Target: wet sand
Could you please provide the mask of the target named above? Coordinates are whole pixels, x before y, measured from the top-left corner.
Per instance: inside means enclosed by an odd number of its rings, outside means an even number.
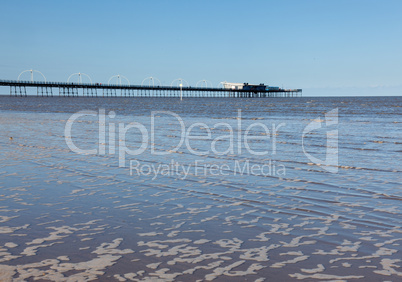
[[[383,281],[402,280],[402,231],[401,98],[392,101],[376,98],[298,99],[291,103],[280,99],[273,105],[265,100],[246,100],[213,104],[213,99],[184,101],[186,105],[170,102],[160,103],[138,99],[117,99],[109,101],[98,99],[30,99],[1,97],[0,122],[0,281],[22,280],[77,281],[93,280],[110,281]],[[187,125],[201,121],[212,128],[213,134],[223,134],[226,128],[213,126],[220,121],[236,126],[236,110],[241,107],[245,127],[255,121],[278,124],[285,123],[276,136],[277,152],[266,156],[256,156],[246,152],[222,155],[206,154],[197,157],[184,147],[169,155],[155,156],[148,151],[138,156],[127,156],[127,164],[131,160],[150,165],[168,164],[173,160],[179,164],[192,166],[188,174],[174,173],[163,176],[130,174],[129,166],[119,167],[118,146],[114,154],[79,155],[69,150],[64,137],[64,125],[73,112],[85,109],[95,110],[102,107],[115,111],[117,122],[139,122],[150,128],[150,110],[166,110],[165,106],[181,115]],[[334,107],[339,107],[339,173],[330,173],[306,159],[301,146],[301,134],[306,125]],[[82,148],[90,149],[98,144],[99,120],[88,116],[73,129],[74,142]],[[180,139],[175,119],[166,119],[155,126],[158,133],[155,144],[158,151],[169,152]],[[271,175],[249,174],[232,174],[237,162],[261,165],[274,162]],[[227,164],[228,175],[197,174],[194,162],[201,159],[203,165]],[[324,130],[307,137],[307,145],[318,156],[325,153]],[[198,150],[207,150],[212,142],[200,140],[193,145]],[[257,140],[253,148],[263,149],[265,144]],[[130,134],[132,147],[136,146],[138,139]],[[226,148],[223,140],[218,146]],[[226,107],[233,109],[225,114]],[[47,106],[55,102],[53,109]]]

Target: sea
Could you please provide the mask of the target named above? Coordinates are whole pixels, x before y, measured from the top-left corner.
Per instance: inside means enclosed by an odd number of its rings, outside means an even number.
[[[0,96],[0,281],[301,281],[402,281],[402,97],[215,98],[146,98],[18,97]]]

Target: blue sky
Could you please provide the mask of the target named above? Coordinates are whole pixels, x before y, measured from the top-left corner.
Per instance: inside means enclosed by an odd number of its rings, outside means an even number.
[[[41,71],[51,81],[66,81],[70,74],[80,72],[89,74],[95,82],[107,82],[112,75],[121,74],[127,77],[132,84],[140,84],[145,77],[154,76],[167,85],[180,76],[194,86],[200,79],[206,79],[216,85],[221,81],[261,83],[289,88],[303,88],[305,95],[402,95],[402,1],[343,0],[331,1],[308,0],[282,1],[216,1],[3,1],[0,13],[0,79],[16,79],[21,71],[32,68]]]

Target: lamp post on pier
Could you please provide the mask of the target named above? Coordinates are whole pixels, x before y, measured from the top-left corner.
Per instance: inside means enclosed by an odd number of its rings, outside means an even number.
[[[181,82],[180,84],[180,101],[182,101],[182,88],[183,84]]]

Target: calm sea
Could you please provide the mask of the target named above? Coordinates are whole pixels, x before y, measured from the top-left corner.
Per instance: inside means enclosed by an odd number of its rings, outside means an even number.
[[[26,280],[177,281],[297,281],[396,281],[402,278],[402,97],[360,97],[245,99],[207,98],[179,99],[163,98],[70,98],[14,97],[0,96],[0,280]]]

